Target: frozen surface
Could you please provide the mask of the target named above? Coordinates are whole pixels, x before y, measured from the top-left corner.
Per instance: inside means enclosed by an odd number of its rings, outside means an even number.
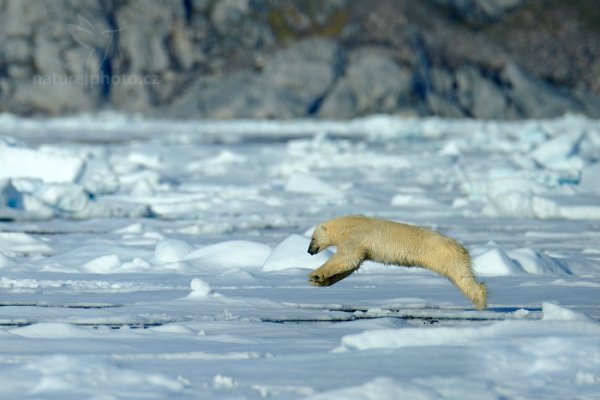
[[[597,398],[600,386],[600,122],[574,116],[545,121],[506,122],[430,119],[424,120],[377,116],[351,121],[153,121],[112,114],[35,120],[0,114],[0,398],[45,399],[115,398],[366,399],[400,399]],[[477,312],[448,281],[424,270],[366,263],[358,272],[329,288],[309,287],[306,274],[333,254],[308,255],[309,234],[319,222],[335,216],[360,213],[429,227],[460,240],[471,252],[476,273],[489,286],[489,309]]]

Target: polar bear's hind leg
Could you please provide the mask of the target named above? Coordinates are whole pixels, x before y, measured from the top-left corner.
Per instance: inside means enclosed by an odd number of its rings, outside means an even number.
[[[472,301],[476,308],[481,310],[487,308],[487,289],[485,285],[476,281],[472,267],[470,255],[466,249],[459,243],[449,238],[441,236],[434,239],[430,248],[432,249],[430,257],[426,257],[425,267],[439,274],[448,278],[461,292],[465,297]]]

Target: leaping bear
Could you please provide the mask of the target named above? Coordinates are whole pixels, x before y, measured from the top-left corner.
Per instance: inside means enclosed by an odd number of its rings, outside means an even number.
[[[308,250],[312,256],[331,246],[337,246],[337,252],[323,265],[309,274],[310,283],[315,286],[329,286],[345,278],[358,269],[363,261],[370,260],[381,263],[403,266],[416,266],[428,269],[447,278],[479,309],[485,309],[487,305],[487,290],[485,284],[476,282],[468,251],[457,241],[431,230],[415,226],[362,216],[345,216],[321,223],[314,231]]]

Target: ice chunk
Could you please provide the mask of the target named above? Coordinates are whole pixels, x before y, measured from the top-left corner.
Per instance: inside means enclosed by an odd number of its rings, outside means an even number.
[[[285,186],[285,190],[289,192],[306,193],[308,194],[337,196],[342,195],[342,192],[331,185],[314,176],[303,173],[293,173],[289,178]]]
[[[23,209],[23,197],[21,193],[16,189],[11,180],[7,179],[0,179],[0,208],[5,207],[16,209]]]
[[[0,179],[5,178],[35,178],[40,179],[46,182],[73,182],[79,177],[83,170],[84,166],[84,160],[80,158],[63,154],[54,153],[49,150],[43,151],[22,147],[18,147],[5,141],[0,141]]]
[[[271,248],[263,244],[250,241],[237,240],[218,243],[200,248],[190,253],[185,257],[185,261],[189,261],[197,265],[202,265],[203,267],[230,268],[255,268],[262,267],[271,252]]]
[[[534,193],[538,193],[544,190],[543,186],[525,177],[513,176],[505,176],[496,178],[490,180],[487,185],[487,195],[493,210],[487,209],[484,211],[489,214],[506,216],[521,217],[531,217],[534,213],[532,203],[532,197]]]
[[[230,390],[235,389],[238,385],[238,384],[233,378],[226,376],[224,376],[219,374],[214,377],[213,382],[213,387],[217,389],[225,389]]]
[[[7,254],[42,255],[49,255],[54,254],[54,250],[47,244],[25,233],[13,232],[0,232],[0,252]]]
[[[559,168],[565,165],[568,160],[573,157],[576,152],[578,143],[581,137],[581,134],[577,133],[575,134],[564,134],[556,137],[543,143],[539,146],[531,153],[531,157],[539,164],[548,168]],[[581,166],[578,161],[579,168]]]
[[[48,205],[59,209],[66,212],[76,212],[84,210],[89,204],[90,200],[90,196],[81,185],[73,184],[44,184],[34,193],[37,199],[41,200]]]
[[[190,286],[192,291],[186,298],[200,298],[205,297],[214,293],[209,284],[203,280],[199,278],[194,278],[191,282]]]
[[[163,263],[169,263],[182,261],[187,255],[191,253],[194,249],[191,245],[183,241],[174,239],[163,239],[158,242],[156,246],[154,256],[156,261]]]
[[[11,180],[7,179],[0,179],[0,219],[5,220],[13,220],[22,215],[25,207],[25,199],[23,195],[13,184]]]
[[[307,252],[310,243],[310,239],[306,237],[298,235],[291,235],[282,242],[273,250],[263,266],[263,271],[277,271],[292,268],[308,268],[313,269],[318,267],[327,261],[333,253],[328,249],[316,255],[312,256]]]

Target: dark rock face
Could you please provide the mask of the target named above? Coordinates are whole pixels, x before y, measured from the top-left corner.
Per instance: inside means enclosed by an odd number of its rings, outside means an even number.
[[[600,117],[600,9],[594,0],[579,0],[575,2],[524,0],[375,0],[367,2],[359,0],[218,0],[0,0],[0,110],[24,115],[43,114],[50,115],[111,109],[157,116],[188,118],[292,118],[303,117],[348,118],[375,113],[390,113],[478,118],[547,118],[570,112]]]
[[[359,51],[351,55],[345,74],[338,81],[333,89],[327,96],[319,112],[320,116],[331,118],[350,118],[357,115],[363,115],[373,113],[392,113],[397,112],[403,107],[409,107],[412,94],[412,72],[407,68],[402,68],[389,57],[372,51]]]
[[[295,43],[291,46],[277,52],[267,60],[262,71],[256,72],[249,69],[240,70],[217,76],[202,77],[191,83],[183,95],[170,106],[168,113],[172,116],[182,117],[195,114],[202,117],[225,118],[290,118],[312,115],[319,107],[322,100],[339,77],[343,56],[340,48],[334,40],[313,38]]]

